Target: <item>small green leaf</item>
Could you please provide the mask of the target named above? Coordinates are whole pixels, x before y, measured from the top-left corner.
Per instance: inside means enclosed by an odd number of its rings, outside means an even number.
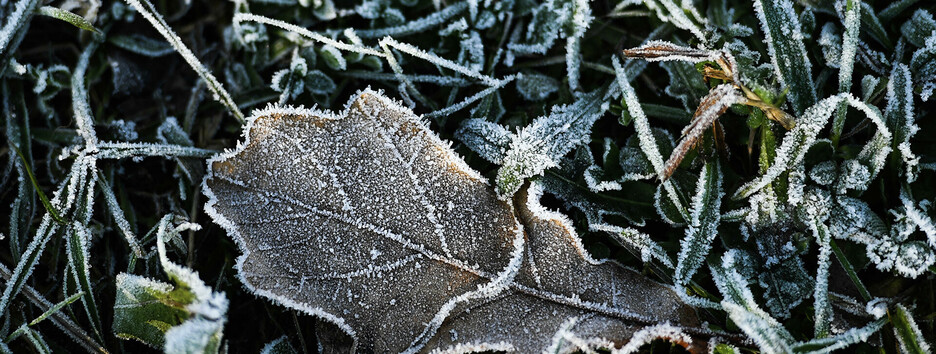
[[[169,300],[169,295],[172,285],[131,274],[121,273],[116,276],[116,286],[117,290],[114,311],[113,331],[117,337],[125,339],[132,339],[142,342],[155,348],[162,348],[164,341],[164,332],[174,325],[180,324],[184,319],[188,317],[188,313],[181,307],[182,305]]]
[[[181,231],[198,229],[187,222],[175,227],[172,222],[172,215],[166,215],[160,221],[157,227],[157,249],[162,268],[174,285],[131,274],[121,273],[116,276],[117,291],[114,309],[113,332],[119,338],[137,340],[157,349],[161,349],[168,353],[217,353],[220,347],[223,327],[226,321],[227,299],[223,293],[214,292],[206,286],[194,271],[169,261],[166,255],[165,242],[168,238],[178,236]]]
[[[33,326],[44,320],[65,306],[70,304],[79,299],[84,295],[84,291],[79,291],[53,306],[48,310],[38,317],[29,323],[30,326]]]
[[[97,34],[102,34],[102,32],[96,28],[84,18],[71,12],[58,8],[50,6],[42,6],[37,10],[38,14],[55,18],[69,23],[81,29],[93,32]]]

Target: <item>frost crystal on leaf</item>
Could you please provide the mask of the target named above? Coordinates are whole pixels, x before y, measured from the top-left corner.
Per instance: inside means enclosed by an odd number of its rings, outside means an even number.
[[[206,208],[217,224],[225,228],[244,253],[237,260],[239,278],[253,293],[335,324],[354,339],[354,348],[365,351],[415,352],[435,348],[504,348],[506,344],[523,352],[536,352],[550,345],[549,339],[570,317],[581,319],[568,329],[578,337],[603,343],[623,341],[646,325],[667,321],[679,326],[696,327],[696,315],[670,289],[611,262],[592,260],[564,215],[546,210],[539,202],[542,187],[535,183],[520,191],[511,202],[498,199],[483,177],[471,169],[412,112],[379,93],[364,90],[352,99],[344,112],[338,114],[291,108],[270,108],[255,112],[245,131],[246,141],[235,150],[212,159],[204,193],[210,198]]]
[[[542,101],[554,92],[558,91],[559,87],[559,84],[557,80],[551,77],[535,72],[528,72],[517,78],[516,86],[518,91],[526,100],[533,101]]]
[[[540,174],[545,170],[558,165],[558,160],[572,149],[588,141],[592,125],[608,109],[608,104],[604,102],[602,90],[596,90],[582,96],[570,105],[552,107],[550,114],[538,118],[511,137],[511,141],[502,166],[498,171],[496,182],[497,192],[500,198],[505,199],[510,197],[519,189],[526,179]]]

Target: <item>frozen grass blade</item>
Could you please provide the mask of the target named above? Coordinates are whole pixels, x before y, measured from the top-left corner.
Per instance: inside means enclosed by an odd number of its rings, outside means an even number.
[[[831,255],[832,251],[830,246],[831,238],[828,227],[819,220],[813,220],[810,226],[813,232],[813,235],[819,245],[819,253],[817,270],[816,283],[814,290],[814,334],[816,338],[823,338],[828,337],[831,329],[832,309],[829,300],[829,268],[831,264]]]
[[[9,244],[13,262],[18,262],[22,252],[21,228],[25,228],[20,224],[27,218],[32,218],[30,210],[34,204],[33,192],[31,189],[33,185],[23,177],[32,172],[18,159],[14,158],[8,154],[8,172],[0,182],[0,186],[5,185],[6,180],[16,172],[17,180],[17,192],[16,197],[11,205],[9,217],[9,226],[8,230]],[[5,133],[8,146],[13,150],[20,151],[16,148],[16,144],[21,144],[23,135],[29,136],[28,132],[21,132],[18,123],[15,119],[17,115],[10,98],[14,92],[21,103],[23,98],[22,90],[11,90],[7,81],[2,81],[3,108],[6,119]],[[27,151],[26,155],[30,155],[30,147],[27,143],[22,145]],[[28,130],[28,123],[23,127]],[[23,229],[28,232],[28,228]],[[31,160],[27,157],[26,161]]]
[[[616,81],[620,88],[627,106],[627,110],[633,118],[634,125],[640,142],[640,147],[652,165],[656,174],[660,179],[669,199],[677,208],[684,220],[689,220],[689,212],[677,193],[675,186],[664,178],[665,174],[664,162],[659,150],[656,140],[651,131],[647,117],[640,105],[640,102],[633,88],[630,84],[626,74],[617,56],[612,56],[612,63],[616,73]]]
[[[471,69],[450,60],[442,58],[434,54],[425,51],[410,44],[397,41],[391,37],[386,37],[380,40],[380,45],[385,45],[393,48],[405,53],[439,66],[456,72],[469,77],[477,79],[489,86],[496,86],[502,81],[480,73],[477,69]],[[391,56],[388,52],[384,57]]]
[[[89,22],[84,18],[66,10],[50,6],[43,6],[38,9],[37,13],[41,15],[52,17],[69,23],[78,28],[92,32],[99,35],[103,33],[92,25],[94,24]]]
[[[473,82],[464,78],[438,75],[424,75],[404,74],[403,77],[410,82],[419,83],[430,83],[441,86],[460,87],[470,86]],[[399,81],[400,79],[396,74],[378,73],[366,71],[347,71],[338,73],[338,75],[357,79],[383,81]]]
[[[170,144],[144,143],[110,142],[104,142],[97,145],[100,151],[97,157],[101,159],[117,159],[147,157],[162,157],[166,158],[175,157],[185,157],[204,158],[212,156],[217,153],[216,151],[180,145]]]
[[[293,32],[305,37],[327,45],[331,45],[338,49],[356,53],[385,57],[385,53],[379,50],[372,48],[354,44],[349,44],[343,43],[317,33],[312,32],[304,28],[278,20],[258,15],[246,13],[235,13],[233,20],[235,25],[241,22],[248,21],[266,24],[284,29],[288,31]]]
[[[479,100],[495,92],[511,81],[516,76],[510,76],[499,82],[497,85],[486,88],[473,95],[466,98],[462,101],[448,106],[439,110],[423,115],[427,118],[434,118],[447,116],[462,109]]]
[[[805,342],[799,342],[793,345],[791,349],[795,353],[824,354],[839,350],[854,344],[867,342],[873,334],[877,333],[886,323],[886,319],[879,319],[872,322],[863,327],[857,328],[852,328],[840,334],[824,338],[815,339]]]
[[[94,120],[89,102],[89,96],[85,82],[85,75],[87,71],[91,56],[96,49],[99,43],[95,41],[91,41],[83,51],[73,72],[71,80],[72,92],[72,105],[78,130],[85,143],[85,148],[89,151],[95,151],[98,141],[96,133],[94,129]]]
[[[885,118],[888,128],[892,130],[894,136],[890,147],[899,152],[905,166],[905,175],[908,182],[913,182],[916,178],[919,162],[919,158],[914,155],[910,149],[910,140],[920,128],[915,124],[913,86],[913,82],[909,68],[904,64],[897,64],[892,71],[887,86],[887,105],[885,111]]]
[[[124,236],[129,246],[135,257],[140,258],[144,257],[142,248],[139,242],[133,232],[131,226],[119,204],[111,188],[99,170],[98,172],[98,183],[106,202],[107,207],[117,226],[120,231]]]
[[[768,46],[771,61],[774,67],[775,72],[781,83],[789,88],[792,105],[797,116],[801,115],[806,109],[814,104],[817,100],[814,83],[811,75],[811,64],[806,52],[799,20],[793,8],[792,0],[755,0],[754,6]]]
[[[448,6],[439,11],[425,17],[408,22],[402,25],[384,28],[372,29],[355,29],[354,33],[361,38],[381,38],[387,36],[401,37],[412,34],[423,32],[429,29],[440,25],[452,18],[463,13],[468,7],[469,1],[462,1]]]
[[[682,0],[678,6],[674,0],[645,0],[644,2],[647,7],[655,12],[660,19],[671,23],[681,29],[689,31],[698,39],[704,43],[707,39],[703,31],[707,22],[694,7],[692,1]],[[689,18],[690,14],[694,18]]]
[[[566,51],[566,64],[569,86],[571,90],[575,91],[580,89],[579,85],[581,62],[580,54],[581,48],[581,42],[587,29],[594,18],[591,14],[589,1],[585,0],[575,0],[571,2],[572,9],[571,24],[572,29],[570,33],[566,34],[567,38]]]
[[[103,342],[101,320],[93,292],[92,283],[90,277],[89,251],[91,234],[89,229],[78,221],[74,221],[66,230],[66,242],[68,266],[67,268],[79,290],[83,293],[82,304],[91,323],[91,327],[101,341]],[[84,191],[87,202],[83,207],[78,209],[78,220],[82,217],[89,218],[92,211],[90,209],[93,203],[94,189],[96,182],[97,174],[90,173],[90,180],[85,182]]]
[[[860,9],[857,3],[861,0],[846,0],[844,21],[845,31],[842,46],[841,56],[839,62],[839,93],[844,93],[849,92],[852,84],[852,74],[857,51],[858,37],[860,30]],[[838,144],[844,126],[847,110],[847,104],[843,102],[839,104],[833,123],[832,134],[832,140],[834,145]],[[835,3],[840,7],[841,2]]]
[[[81,298],[84,294],[83,292],[79,292],[68,297],[64,300],[56,304],[51,307],[41,315],[29,323],[28,326],[34,326],[44,320],[51,316],[60,310],[65,306],[74,302]],[[23,334],[28,327],[22,326],[7,337],[4,341],[9,342]]]
[[[39,5],[40,1],[36,0],[20,0],[16,3],[12,12],[7,14],[4,25],[0,30],[0,77],[2,77],[8,66],[8,59],[13,57],[13,52],[17,49],[26,31],[26,28],[34,13],[34,11]]]
[[[932,352],[930,346],[925,340],[922,332],[916,322],[912,317],[910,312],[902,304],[898,304],[888,312],[888,316],[894,328],[895,335],[896,335],[900,344],[902,352],[916,354],[924,354]]]
[[[701,172],[697,183],[696,194],[693,198],[690,210],[690,216],[684,237],[680,243],[680,251],[674,277],[674,281],[677,286],[684,286],[688,284],[695,273],[704,262],[711,248],[712,243],[717,234],[720,218],[721,197],[723,196],[721,185],[722,179],[721,168],[717,160],[706,164]],[[684,291],[680,291],[680,295],[684,295]]]
[[[245,117],[224,87],[198,59],[195,55],[182,41],[173,31],[158,13],[153,5],[147,0],[126,0],[126,2],[132,6],[154,26],[157,30],[182,56],[185,60],[205,82],[214,95],[214,98],[227,108],[235,118],[242,124],[246,123]]]

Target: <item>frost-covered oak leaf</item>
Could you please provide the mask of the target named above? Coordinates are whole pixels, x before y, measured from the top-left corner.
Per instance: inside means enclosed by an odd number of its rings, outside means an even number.
[[[692,309],[681,302],[674,291],[616,263],[591,259],[565,216],[540,207],[538,184],[520,191],[513,200],[499,200],[484,178],[469,167],[415,115],[401,105],[373,91],[360,92],[340,114],[303,109],[270,108],[256,112],[246,128],[246,143],[211,160],[205,191],[209,198],[207,212],[233,237],[243,252],[236,264],[241,280],[249,290],[280,304],[334,323],[354,339],[353,347],[363,352],[422,352],[434,350],[465,351],[492,349],[538,352],[555,344],[551,340],[560,328],[595,343],[623,345],[632,334],[650,325],[666,322],[690,329],[698,327],[698,320]],[[562,326],[575,317],[572,329]]]

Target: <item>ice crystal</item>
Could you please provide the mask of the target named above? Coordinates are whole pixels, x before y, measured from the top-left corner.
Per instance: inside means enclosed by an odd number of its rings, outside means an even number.
[[[270,108],[255,112],[245,131],[247,142],[211,160],[205,190],[208,214],[227,231],[244,253],[237,261],[238,276],[252,292],[285,306],[322,318],[350,334],[359,350],[414,352],[434,348],[504,348],[505,343],[528,352],[549,347],[551,334],[570,318],[579,317],[584,320],[567,329],[577,337],[606,342],[630,337],[645,324],[666,321],[681,326],[696,326],[698,321],[672,290],[613,263],[591,259],[565,216],[539,205],[542,189],[536,182],[516,195],[513,203],[498,199],[486,182],[407,109],[375,92],[365,90],[352,99],[345,111],[337,114],[292,108]]]

